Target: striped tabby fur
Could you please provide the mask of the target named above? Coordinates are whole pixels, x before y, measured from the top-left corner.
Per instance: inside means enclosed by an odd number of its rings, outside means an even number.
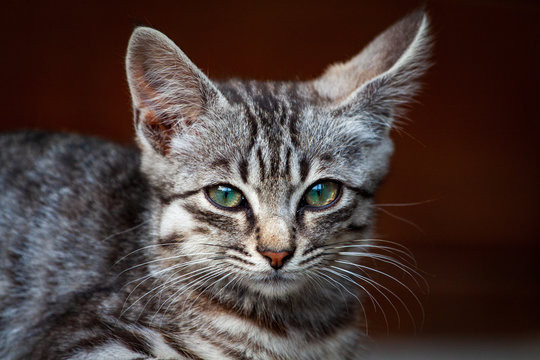
[[[139,151],[92,139],[74,136],[31,132],[0,136],[1,237],[0,320],[0,358],[5,359],[361,359],[365,353],[362,281],[368,281],[361,261],[377,243],[368,241],[373,227],[373,194],[386,173],[393,148],[389,135],[397,111],[416,91],[415,81],[426,69],[429,46],[425,13],[416,11],[391,27],[349,62],[331,66],[321,77],[308,82],[210,81],[166,36],[149,28],[136,28],[130,41],[127,58],[127,74],[133,100]],[[340,196],[332,206],[314,209],[300,205],[305,191],[322,179],[332,179],[342,184]],[[236,210],[224,209],[211,204],[205,189],[217,184],[229,184],[243,192],[247,205]],[[260,250],[292,254],[280,269],[273,269]]]

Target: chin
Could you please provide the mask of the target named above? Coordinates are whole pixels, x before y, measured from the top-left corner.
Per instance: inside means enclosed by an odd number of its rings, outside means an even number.
[[[248,287],[254,292],[270,298],[274,298],[292,295],[299,292],[305,285],[304,281],[296,276],[292,276],[287,274],[279,273],[274,272],[274,273],[266,275],[261,275],[249,280]]]

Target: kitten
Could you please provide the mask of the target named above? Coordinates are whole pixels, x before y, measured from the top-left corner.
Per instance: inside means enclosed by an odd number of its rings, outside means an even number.
[[[361,307],[363,270],[362,261],[377,244],[368,240],[373,227],[373,194],[387,170],[393,147],[389,135],[397,109],[418,89],[415,80],[426,70],[429,47],[426,15],[420,10],[397,22],[348,62],[332,65],[321,77],[307,82],[210,81],[173,42],[156,30],[141,27],[134,30],[127,52],[127,75],[133,101],[138,150],[73,135],[25,132],[0,136],[0,234],[1,238],[0,313],[0,359],[360,359],[365,352],[364,314]]]

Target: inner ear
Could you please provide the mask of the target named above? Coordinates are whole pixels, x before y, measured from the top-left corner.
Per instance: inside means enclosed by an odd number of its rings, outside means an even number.
[[[176,128],[170,120],[160,118],[151,110],[145,111],[143,115],[145,119],[141,119],[141,111],[139,108],[135,108],[135,123],[140,132],[145,136],[159,153],[166,155],[170,153],[170,143],[176,132]]]

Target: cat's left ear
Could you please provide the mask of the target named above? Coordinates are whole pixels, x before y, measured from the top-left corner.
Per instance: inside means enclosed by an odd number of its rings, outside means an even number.
[[[371,129],[375,131],[376,138],[386,134],[390,130],[394,118],[401,105],[407,103],[418,89],[417,78],[422,75],[429,66],[429,57],[431,46],[430,37],[428,33],[428,18],[423,10],[418,10],[400,20],[377,37],[357,55],[345,63],[334,64],[320,77],[312,82],[315,89],[322,98],[329,101],[338,114],[351,118],[359,118]]]
[[[139,141],[144,145],[150,145],[154,150],[163,155],[167,155],[170,151],[173,140],[198,126],[200,121],[218,107],[227,105],[227,101],[215,86],[190,60],[173,42],[159,31],[145,27],[137,27],[130,38],[126,59],[126,71],[135,113],[135,125]]]

